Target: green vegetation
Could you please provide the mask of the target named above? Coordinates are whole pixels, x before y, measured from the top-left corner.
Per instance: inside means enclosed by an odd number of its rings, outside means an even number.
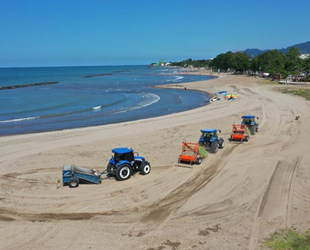
[[[283,88],[285,89],[281,89],[281,92],[286,94],[290,94],[297,95],[303,97],[307,100],[310,100],[310,89],[295,89]]]
[[[211,67],[212,60],[211,59],[205,60],[192,60],[190,57],[189,59],[178,62],[172,62],[171,65],[172,66],[189,67],[187,66],[200,67],[207,67],[207,68]]]
[[[268,248],[268,249],[277,250],[310,250],[310,231],[308,231],[304,233],[300,233],[291,229],[288,229],[272,234],[270,238],[265,242],[264,246]]]
[[[276,85],[280,84],[276,81],[269,80],[267,79],[263,79],[262,82],[264,84],[278,84]]]
[[[191,66],[196,67],[204,67],[211,68],[215,71],[219,70],[224,72],[229,71],[238,74],[244,74],[253,75],[257,72],[263,72],[270,73],[274,79],[286,79],[289,75],[298,76],[297,80],[300,80],[301,73],[309,73],[305,80],[310,81],[310,57],[304,60],[300,58],[301,52],[295,47],[290,47],[285,55],[278,50],[271,50],[259,55],[252,59],[246,53],[240,52],[234,53],[230,51],[218,55],[212,60],[192,60],[191,58],[180,62],[172,62],[171,65],[176,66],[187,67]],[[303,74],[303,78],[305,78],[305,74]]]

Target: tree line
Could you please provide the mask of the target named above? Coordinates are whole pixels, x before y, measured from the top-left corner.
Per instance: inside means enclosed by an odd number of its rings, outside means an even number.
[[[272,75],[279,75],[283,79],[287,78],[289,74],[290,75],[298,75],[302,72],[308,73],[308,78],[310,71],[310,56],[306,59],[300,59],[301,52],[295,47],[291,47],[286,54],[284,54],[275,49],[276,50],[271,50],[259,55],[252,59],[247,54],[242,52],[238,52],[234,53],[230,51],[218,55],[212,60],[195,60],[189,59],[179,62],[172,62],[171,65],[174,66],[179,66],[186,67],[190,66],[197,67],[204,67],[211,68],[216,71],[216,70],[225,71],[225,72],[230,71],[237,73],[244,74],[254,74],[257,72],[264,72],[269,73]]]

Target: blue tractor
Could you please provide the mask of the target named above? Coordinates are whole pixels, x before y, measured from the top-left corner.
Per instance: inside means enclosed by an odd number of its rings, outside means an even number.
[[[259,124],[256,122],[255,117],[257,120],[260,118],[253,115],[245,115],[241,117],[243,118],[241,119],[243,119],[241,124],[247,126],[247,128],[249,128],[251,135],[253,135],[257,132],[259,131]]]
[[[121,181],[129,179],[131,175],[138,171],[143,175],[149,174],[151,170],[151,166],[149,162],[144,159],[146,158],[139,156],[139,154],[132,149],[126,148],[116,148],[112,150],[114,154],[109,161],[109,162],[107,166],[107,170],[106,170],[109,176],[110,175],[115,176],[117,180]],[[134,155],[136,152],[137,156]]]
[[[217,129],[202,129],[201,132],[202,134],[199,140],[199,144],[203,147],[208,150],[212,153],[216,153],[218,150],[218,148],[224,148],[225,143],[223,138],[219,138],[217,134],[217,132],[221,133],[221,130],[217,131]]]

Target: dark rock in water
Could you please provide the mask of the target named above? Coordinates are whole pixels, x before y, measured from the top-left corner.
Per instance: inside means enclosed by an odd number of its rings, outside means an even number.
[[[0,90],[6,90],[19,88],[32,87],[37,86],[50,85],[60,83],[58,82],[44,82],[40,83],[33,83],[22,85],[18,85],[6,86],[0,87]]]
[[[112,73],[107,73],[105,74],[92,75],[88,75],[82,77],[84,78],[87,78],[98,77],[112,75]]]

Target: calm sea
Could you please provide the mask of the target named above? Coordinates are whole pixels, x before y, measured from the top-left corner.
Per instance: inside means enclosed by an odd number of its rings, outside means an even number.
[[[59,67],[37,68],[0,68],[0,86],[20,85],[25,84],[55,81],[59,84],[4,90],[0,90],[0,135],[7,135],[38,132],[59,130],[107,124],[115,123],[159,116],[191,109],[205,105],[209,97],[206,93],[191,91],[151,88],[151,86],[164,84],[190,82],[211,79],[207,76],[193,75],[183,75],[175,68],[155,67],[151,69],[146,66],[102,66],[98,67]],[[84,76],[98,76],[85,78]]]

